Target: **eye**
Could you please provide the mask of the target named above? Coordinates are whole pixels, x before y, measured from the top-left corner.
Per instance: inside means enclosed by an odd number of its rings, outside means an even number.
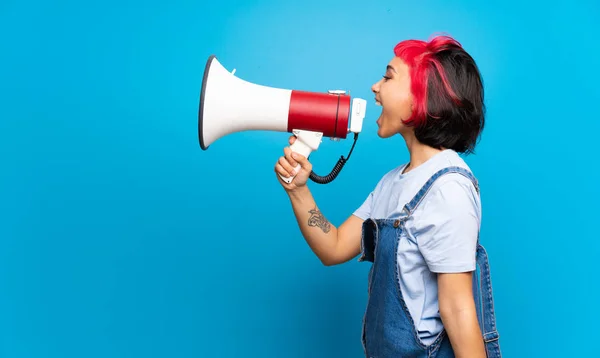
[[[390,79],[392,79],[388,76],[384,75],[382,76],[386,81]]]

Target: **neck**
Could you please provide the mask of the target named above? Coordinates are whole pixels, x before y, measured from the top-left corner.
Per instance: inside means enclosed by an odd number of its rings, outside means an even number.
[[[441,152],[444,149],[437,149],[419,142],[412,131],[407,134],[403,134],[406,143],[410,158],[409,164],[405,170],[407,172],[414,169],[420,165],[424,163],[435,155]]]

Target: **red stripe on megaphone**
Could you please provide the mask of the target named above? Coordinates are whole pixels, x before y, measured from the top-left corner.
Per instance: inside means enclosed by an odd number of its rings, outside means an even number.
[[[290,132],[295,129],[322,132],[324,137],[335,137],[343,139],[347,136],[350,111],[350,96],[345,94],[335,94],[292,90],[288,118],[288,131]]]

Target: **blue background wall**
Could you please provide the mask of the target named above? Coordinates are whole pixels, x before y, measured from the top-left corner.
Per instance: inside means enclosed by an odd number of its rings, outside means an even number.
[[[360,328],[366,297],[366,265],[354,261],[338,267],[322,267],[300,235],[286,196],[271,169],[287,142],[286,133],[238,133],[221,139],[204,152],[198,147],[196,127],[198,98],[205,61],[211,53],[243,79],[270,86],[319,91],[342,88],[370,101],[363,133],[349,163],[335,182],[326,186],[310,185],[323,211],[337,225],[361,203],[383,173],[408,159],[402,139],[379,140],[375,132],[379,108],[375,108],[369,86],[381,77],[397,41],[445,32],[455,36],[478,61],[487,87],[488,122],[477,155],[466,158],[482,182],[484,205],[483,240],[491,256],[499,328],[505,357],[587,357],[598,350],[589,341],[599,334],[597,261],[600,252],[598,224],[599,200],[597,157],[600,50],[597,37],[600,6],[591,0],[547,3],[448,1],[225,1],[221,3],[193,1],[107,1],[103,2],[3,0],[0,4],[0,154],[0,357],[361,357]],[[325,141],[312,159],[316,171],[324,175],[352,143]]]

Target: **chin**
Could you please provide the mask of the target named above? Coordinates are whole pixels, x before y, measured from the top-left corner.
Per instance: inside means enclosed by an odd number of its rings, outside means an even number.
[[[391,132],[380,127],[377,132],[377,135],[381,138],[388,138],[394,135],[395,133],[396,132]]]

